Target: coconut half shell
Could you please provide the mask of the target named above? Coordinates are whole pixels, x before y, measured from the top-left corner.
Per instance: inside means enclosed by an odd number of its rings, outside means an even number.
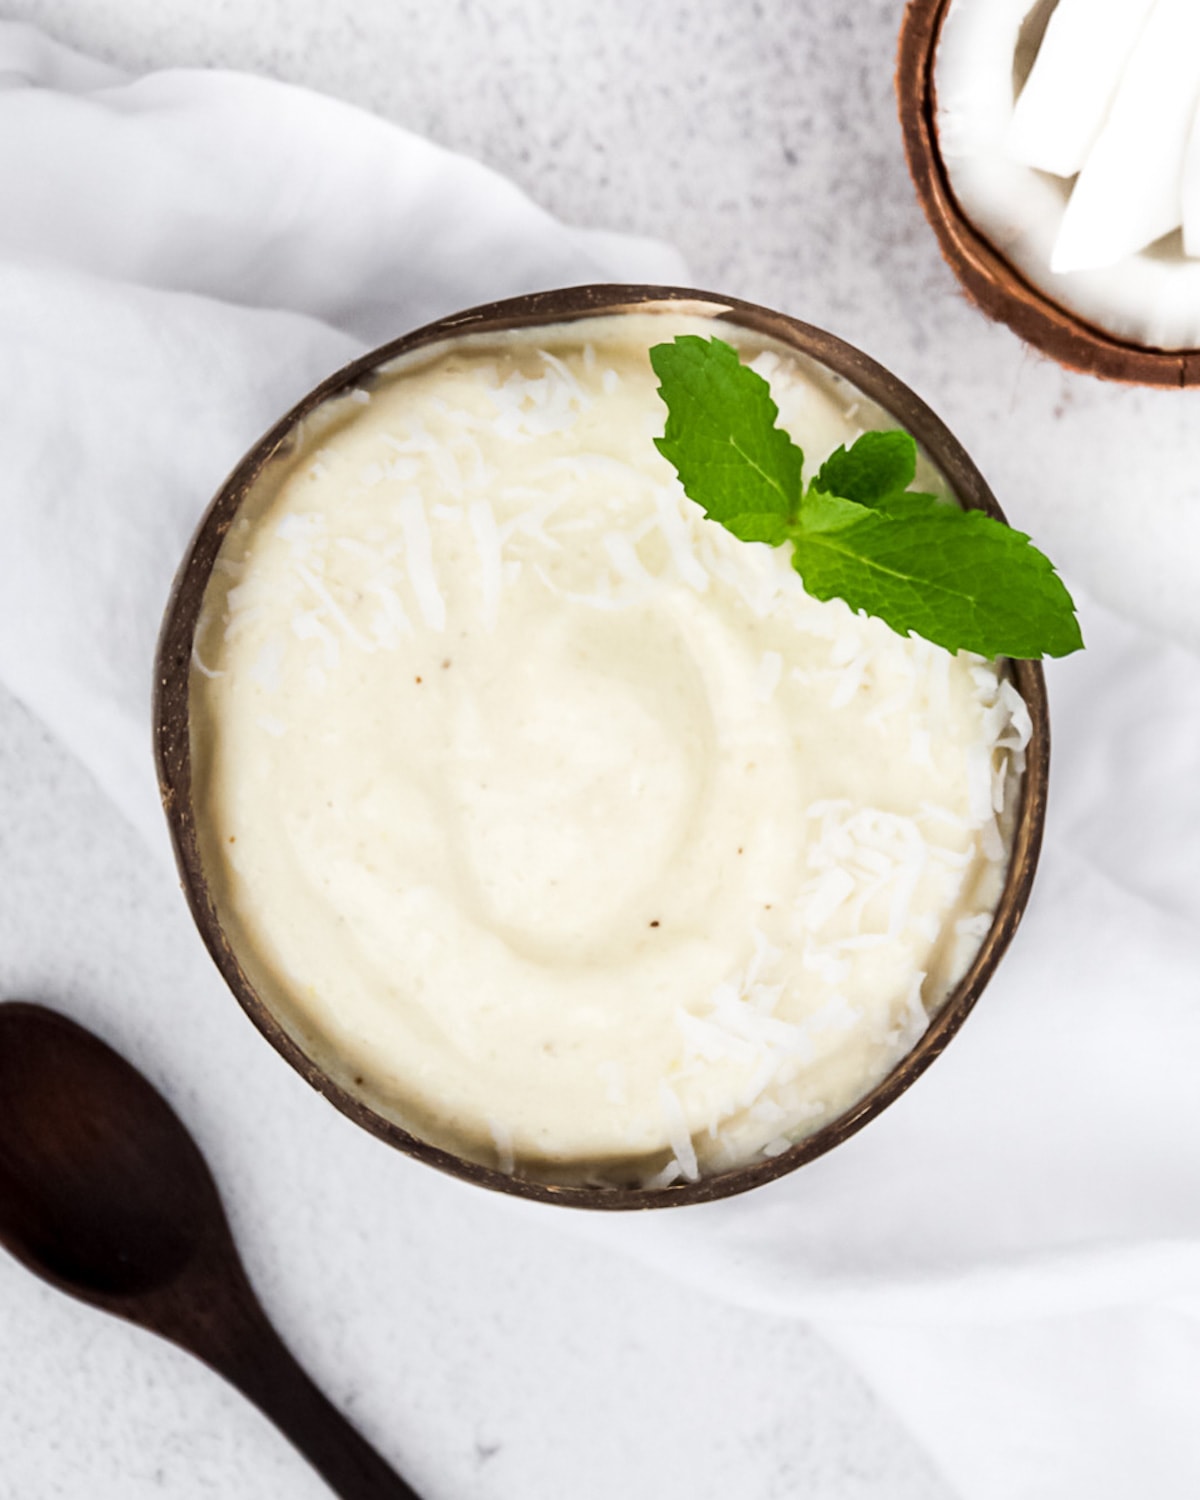
[[[594,285],[527,295],[449,316],[362,356],[318,385],[255,444],[222,486],[202,520],[179,569],[163,621],[155,667],[154,741],[160,791],[184,892],[199,931],[229,988],[259,1031],[306,1081],[351,1120],[402,1152],[480,1186],[548,1203],[602,1210],[647,1209],[709,1202],[741,1193],[791,1172],[850,1138],[904,1092],[946,1048],[980,997],[1020,922],[1033,882],[1045,822],[1050,735],[1045,682],[1040,662],[1012,661],[1012,678],[1029,711],[1032,724],[1007,876],[992,924],[967,972],[942,1004],[913,1050],[846,1112],[777,1156],[667,1188],[559,1186],[510,1175],[420,1139],[374,1108],[315,1043],[306,1043],[249,979],[219,915],[200,850],[191,758],[190,683],[193,642],[206,590],[223,538],[264,468],[296,440],[301,424],[324,403],[376,378],[378,370],[415,349],[468,333],[504,331],[604,314],[685,312],[711,318],[717,335],[725,322],[772,338],[854,385],[915,438],[965,507],[1005,519],[985,480],[949,430],[909,388],[863,353],[820,329],[754,304],[689,289],[614,285]]]
[[[898,107],[908,165],[919,200],[937,236],[942,253],[971,299],[990,317],[1007,325],[1022,339],[1067,368],[1104,378],[1142,385],[1179,388],[1200,385],[1200,350],[1170,351],[1127,343],[1094,327],[1032,286],[971,223],[958,204],[940,154],[937,139],[935,58],[942,24],[952,0],[910,0],[901,26],[896,77]]]

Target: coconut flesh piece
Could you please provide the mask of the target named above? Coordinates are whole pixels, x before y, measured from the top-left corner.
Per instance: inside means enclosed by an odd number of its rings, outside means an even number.
[[[1072,194],[1072,180],[1037,169],[1012,154],[1013,137],[1022,143],[1041,117],[1050,140],[1044,148],[1063,160],[1095,124],[1095,96],[1105,91],[1092,69],[1100,69],[1112,43],[1095,39],[1077,45],[1092,59],[1086,84],[1064,60],[1089,26],[1110,31],[1109,12],[1121,11],[1125,36],[1134,30],[1133,11],[1146,12],[1146,0],[1063,0],[1051,18],[1063,11],[1052,50],[1050,26],[1028,81],[1042,72],[1023,119],[1018,120],[1019,62],[1034,5],[1032,0],[952,0],[941,31],[935,63],[937,144],[961,210],[1018,271],[1056,303],[1117,338],[1149,348],[1186,349],[1200,347],[1200,262],[1186,258],[1181,244],[1160,237],[1182,222],[1192,223],[1191,244],[1200,243],[1200,133],[1193,130],[1196,100],[1200,95],[1200,4],[1195,0],[1158,0],[1137,31],[1131,51],[1145,54],[1131,81],[1137,88],[1119,114],[1141,127],[1132,103],[1151,95],[1153,120],[1165,118],[1157,94],[1170,94],[1174,137],[1164,142],[1150,122],[1151,141],[1124,126],[1096,164],[1100,170],[1077,211],[1086,228],[1095,203],[1101,204],[1105,225],[1137,218],[1140,229],[1131,248],[1111,249],[1118,234],[1106,228],[1113,263],[1063,271],[1051,267]],[[1128,62],[1114,88],[1080,182],[1118,114],[1117,103],[1130,70]],[[1174,215],[1164,231],[1156,186],[1174,174]],[[1133,179],[1141,195],[1143,175],[1151,180],[1136,209],[1120,182]],[[1170,86],[1161,76],[1144,88],[1156,58],[1165,60]],[[1136,165],[1107,193],[1103,181],[1131,161]],[[1173,164],[1166,172],[1149,168],[1166,156]],[[1188,68],[1194,76],[1191,100],[1185,104]]]
[[[1182,188],[1182,227],[1185,253],[1192,257],[1200,257],[1200,108],[1194,118],[1189,141],[1185,152]]]
[[[1195,0],[1157,0],[1132,50],[1102,128],[1080,172],[1066,210],[1050,264],[1054,271],[1069,271],[1110,265],[1144,248],[1181,225],[1183,218],[1182,189],[1185,154],[1200,92],[1200,4]]]
[[[1028,80],[1018,98],[1007,140],[1012,156],[1030,166],[1065,178],[1079,174],[1102,128],[1126,64],[1154,0],[1060,0],[1051,15]]]

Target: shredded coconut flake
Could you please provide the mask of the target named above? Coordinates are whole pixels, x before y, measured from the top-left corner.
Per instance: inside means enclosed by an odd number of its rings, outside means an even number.
[[[298,563],[295,567],[296,574],[310,591],[316,596],[327,615],[340,627],[346,639],[364,652],[373,652],[376,644],[363,635],[345,613],[323,581],[306,566]]]
[[[679,1161],[673,1157],[662,1170],[645,1179],[643,1185],[646,1189],[655,1190],[663,1189],[671,1185],[683,1174]]]
[[[1002,677],[999,687],[999,699],[1008,709],[1011,727],[1011,733],[999,741],[1000,746],[1018,751],[1024,751],[1028,745],[1032,734],[1032,721],[1026,704],[1013,684]]]
[[[502,551],[494,512],[487,500],[476,500],[468,506],[468,520],[480,562],[481,616],[488,631],[494,630],[497,621],[502,579]]]
[[[496,1150],[498,1170],[507,1175],[513,1175],[515,1168],[514,1146],[511,1131],[499,1121],[493,1118],[487,1122]]]
[[[972,827],[979,827],[992,817],[992,752],[986,744],[973,743],[966,746],[966,753],[969,817]]]
[[[198,646],[193,642],[191,657],[192,664],[202,675],[211,680],[225,676],[225,671],[207,667],[200,657]],[[197,627],[196,636],[201,632]]]
[[[989,931],[994,919],[993,915],[988,912],[980,912],[959,919],[955,924],[955,931],[957,935],[966,937],[983,938]]]
[[[689,1181],[696,1181],[699,1177],[697,1157],[682,1107],[673,1089],[664,1081],[660,1083],[659,1095],[665,1133],[681,1173]]]
[[[438,586],[434,565],[431,534],[420,496],[414,493],[406,496],[397,504],[398,515],[404,539],[408,575],[423,620],[433,631],[444,632],[446,621],[446,606]]]

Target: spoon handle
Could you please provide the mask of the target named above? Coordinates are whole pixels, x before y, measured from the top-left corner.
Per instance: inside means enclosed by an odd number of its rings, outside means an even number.
[[[309,1461],[342,1500],[421,1500],[317,1388],[279,1337],[244,1276],[226,1277],[213,1303],[220,1306],[219,1317],[188,1317],[190,1327],[164,1331],[227,1379],[259,1408]]]
[[[343,1500],[420,1500],[415,1491],[405,1483],[318,1389],[270,1326],[255,1346],[242,1350],[225,1373],[284,1433]]]

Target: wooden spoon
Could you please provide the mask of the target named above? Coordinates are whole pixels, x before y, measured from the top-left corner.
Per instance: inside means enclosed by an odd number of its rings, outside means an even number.
[[[319,1392],[282,1343],[254,1294],[238,1256],[213,1178],[196,1144],[167,1102],[137,1070],[93,1034],[56,1012],[24,1002],[0,1003],[0,1242],[34,1273],[70,1295],[157,1333],[197,1356],[245,1394],[283,1431],[344,1500],[420,1500]]]

